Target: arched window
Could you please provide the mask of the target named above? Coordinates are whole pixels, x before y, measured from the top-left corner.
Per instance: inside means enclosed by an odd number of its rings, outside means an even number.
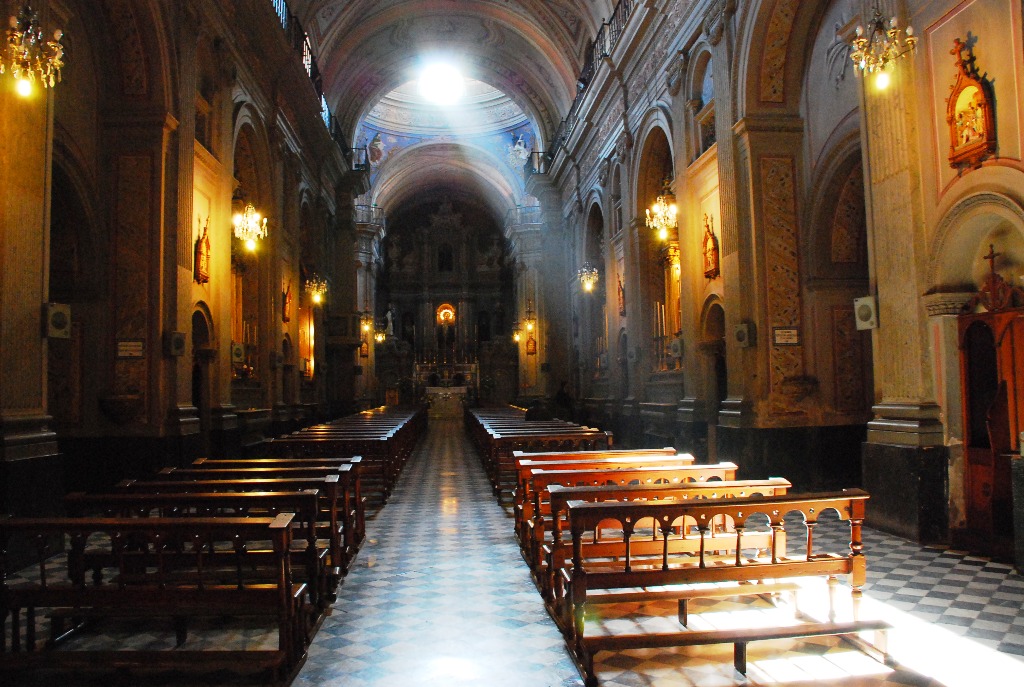
[[[709,54],[702,60],[698,60],[693,82],[694,86],[691,102],[693,116],[692,125],[694,140],[695,159],[712,147],[716,142],[715,117],[715,94],[713,72],[713,61]]]

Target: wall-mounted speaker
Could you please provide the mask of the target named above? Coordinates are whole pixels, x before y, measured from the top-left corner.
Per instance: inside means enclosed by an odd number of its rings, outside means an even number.
[[[748,348],[754,346],[754,328],[752,324],[748,322],[743,322],[734,325],[734,337],[738,345],[742,348]]]
[[[71,335],[71,309],[69,304],[51,303],[45,303],[43,310],[43,323],[44,333],[47,338],[69,339]]]
[[[165,331],[163,335],[163,346],[165,356],[172,357],[179,357],[185,355],[186,345],[186,338],[185,333],[176,331]]]
[[[878,321],[876,300],[874,296],[867,296],[854,299],[854,311],[856,330],[866,330],[873,329],[878,327]]]

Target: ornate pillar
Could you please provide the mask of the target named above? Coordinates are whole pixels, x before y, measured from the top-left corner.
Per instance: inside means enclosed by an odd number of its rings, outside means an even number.
[[[865,488],[874,489],[868,509],[869,523],[919,540],[934,540],[936,532],[932,517],[945,518],[945,513],[925,512],[913,504],[941,504],[948,477],[948,452],[944,446],[944,428],[936,396],[929,339],[929,323],[919,294],[926,292],[927,247],[923,238],[925,230],[924,199],[919,176],[921,154],[917,129],[919,101],[912,61],[900,61],[887,90],[861,89],[862,128],[861,135],[864,162],[870,284],[878,302],[879,326],[872,331],[874,370],[875,418],[869,422],[862,460]],[[886,475],[886,484],[880,483],[876,475]]]
[[[43,328],[43,305],[48,299],[48,277],[53,100],[60,93],[52,89],[37,89],[32,97],[20,98],[10,86],[10,75],[0,77],[0,196],[0,396],[0,513],[31,515],[58,513],[63,490],[56,440],[47,411],[47,342]]]
[[[164,226],[169,234],[167,244],[175,247],[165,253],[164,284],[165,320],[163,326],[165,349],[172,354],[166,359],[167,407],[166,431],[169,435],[182,437],[182,461],[187,457],[198,457],[201,448],[195,440],[187,447],[185,437],[196,438],[201,428],[198,408],[193,405],[192,370],[194,355],[187,355],[191,350],[194,236],[199,221],[193,216],[193,197],[195,182],[195,117],[185,115],[175,131],[174,145],[168,151],[170,169],[176,168],[176,177],[169,177],[169,193],[176,196],[175,210],[169,212]],[[196,109],[197,71],[196,59],[199,30],[198,19],[191,5],[182,4],[175,16],[178,39],[178,112],[194,113]],[[184,340],[185,346],[177,348],[175,340]]]

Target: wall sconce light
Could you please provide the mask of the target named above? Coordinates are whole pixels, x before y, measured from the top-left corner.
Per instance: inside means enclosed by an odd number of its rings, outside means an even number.
[[[875,85],[880,91],[888,86],[890,79],[888,68],[898,59],[915,51],[917,40],[912,27],[908,24],[905,29],[899,29],[896,16],[891,17],[888,22],[884,20],[876,0],[873,10],[873,15],[866,28],[859,25],[856,29],[856,35],[851,42],[852,49],[850,56],[858,75],[876,74]]]
[[[518,343],[521,341],[522,335],[521,329],[518,320],[513,323],[512,332],[512,338],[514,342]]]
[[[648,227],[655,231],[659,239],[663,241],[668,240],[670,232],[677,229],[677,208],[674,195],[671,190],[671,179],[665,178],[662,193],[658,195],[655,202],[651,208],[646,210],[646,223]]]
[[[233,215],[234,235],[243,242],[249,252],[256,251],[257,241],[267,237],[267,218],[261,216],[256,210],[252,203],[246,202],[242,211]],[[240,194],[234,198],[238,201],[243,200]]]
[[[329,287],[327,280],[314,273],[311,277],[306,280],[305,284],[305,288],[310,297],[311,302],[315,305],[322,305]]]
[[[22,6],[17,15],[10,16],[10,28],[6,31],[5,50],[0,51],[0,75],[9,71],[16,82],[16,92],[25,98],[30,95],[37,79],[44,88],[53,87],[61,80],[60,71],[64,65],[63,58],[64,53],[61,41],[63,34],[60,28],[54,31],[52,40],[44,40],[37,14],[26,1]]]
[[[583,290],[589,293],[593,291],[597,284],[599,279],[599,274],[598,269],[590,264],[589,262],[585,262],[583,266],[577,270],[577,275]]]

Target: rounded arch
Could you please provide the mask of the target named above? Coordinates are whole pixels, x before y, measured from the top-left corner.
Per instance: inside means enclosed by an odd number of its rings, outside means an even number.
[[[930,291],[975,291],[989,269],[981,259],[992,243],[1002,256],[995,264],[997,270],[1013,284],[1024,274],[1024,208],[1014,200],[1000,193],[989,192],[970,195],[954,205],[938,223],[929,263],[928,284]]]
[[[77,158],[63,145],[55,142],[52,166],[50,228],[50,300],[64,300],[62,294],[53,293],[55,262],[62,259],[61,250],[70,249],[75,255],[63,255],[79,265],[88,265],[89,269],[75,269],[73,275],[65,275],[72,279],[67,297],[68,302],[98,297],[103,291],[106,276],[99,266],[106,263],[98,258],[105,240],[100,234],[102,224],[96,220],[98,216],[93,200],[97,196]]]
[[[264,209],[268,208],[272,195],[270,178],[266,170],[272,169],[269,136],[265,123],[256,108],[249,102],[237,103],[233,130],[232,159],[232,171],[237,182],[250,201]]]
[[[599,196],[595,194],[590,199],[589,206],[581,250],[582,260],[600,269],[603,263],[603,249],[606,233],[606,220]]]
[[[843,277],[866,277],[867,259],[867,229],[864,180],[859,128],[846,127],[841,133],[837,131],[836,140],[830,145],[813,175],[806,221],[802,222],[802,230],[807,233],[804,243],[810,247],[804,257],[810,278]]]
[[[191,323],[192,329],[191,333],[193,350],[195,352],[200,350],[212,348],[215,340],[215,327],[214,320],[207,304],[203,301],[197,301],[193,308],[191,319]]]
[[[809,50],[813,47],[813,35],[823,13],[830,4],[809,0],[751,0],[738,9],[742,14],[737,48],[732,69],[738,119],[760,111],[775,111],[798,112],[802,80]]]
[[[440,143],[431,141],[418,144],[402,150],[388,160],[387,166],[375,182],[373,203],[387,212],[422,193],[429,187],[441,184],[450,187],[459,186],[476,192],[485,199],[496,221],[503,222],[506,211],[521,204],[524,198],[519,182],[510,176],[497,159],[485,149],[463,143]],[[432,169],[432,174],[423,174],[423,169]]]
[[[662,190],[665,181],[675,179],[675,156],[672,147],[672,122],[670,114],[665,107],[657,107],[648,112],[636,138],[642,142],[639,152],[635,159],[633,174],[633,199],[635,216],[642,217],[646,208]]]

